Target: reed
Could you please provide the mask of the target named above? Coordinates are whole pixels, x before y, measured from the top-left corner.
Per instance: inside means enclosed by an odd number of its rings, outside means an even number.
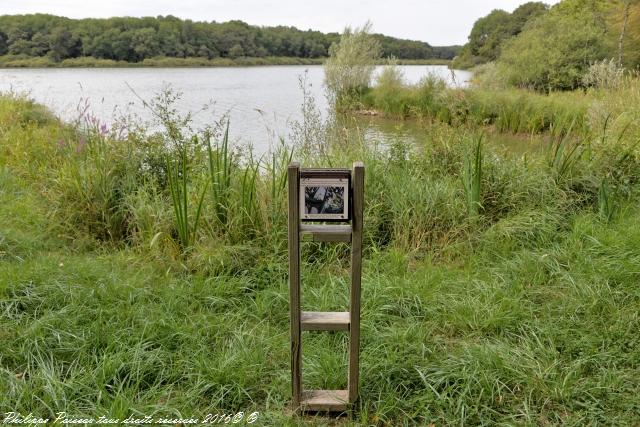
[[[467,203],[467,208],[468,214],[472,217],[476,217],[483,210],[482,201],[482,174],[483,162],[482,141],[483,137],[481,136],[474,141],[473,154],[465,156],[464,167],[461,175],[465,192]]]
[[[223,230],[227,227],[228,219],[228,213],[232,189],[231,181],[234,164],[232,153],[229,149],[229,122],[227,121],[222,140],[215,142],[215,150],[211,144],[211,138],[208,134],[206,139],[208,159],[209,177],[211,185],[211,194],[214,213],[216,219]]]
[[[615,193],[613,193],[611,189],[607,179],[603,178],[600,183],[598,190],[598,212],[600,216],[604,221],[609,222],[613,219],[617,211],[618,207],[616,200]]]
[[[196,239],[204,199],[207,189],[207,185],[202,189],[195,205],[195,213],[189,213],[194,209],[190,200],[190,195],[189,182],[190,184],[189,159],[185,147],[180,147],[178,151],[180,156],[176,159],[166,157],[167,169],[168,185],[170,192],[174,215],[176,229],[180,244],[182,248],[185,252],[191,249]]]

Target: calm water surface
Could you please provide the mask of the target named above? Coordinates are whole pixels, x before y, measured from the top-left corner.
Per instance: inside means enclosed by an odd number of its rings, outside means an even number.
[[[303,94],[299,80],[306,77],[308,87],[321,111],[327,111],[322,66],[258,66],[253,67],[205,68],[125,68],[103,69],[0,69],[0,91],[26,92],[35,100],[48,106],[64,120],[76,120],[82,105],[89,103],[91,112],[107,123],[122,114],[134,113],[144,121],[151,119],[151,113],[145,109],[140,98],[150,100],[168,84],[183,95],[176,105],[180,112],[198,112],[194,118],[195,125],[200,126],[214,122],[227,112],[231,119],[231,133],[233,138],[243,143],[250,143],[259,151],[266,151],[278,136],[288,136],[292,122],[299,120]],[[407,82],[414,83],[430,73],[443,77],[452,85],[465,85],[472,74],[465,71],[451,71],[445,66],[400,66]],[[203,106],[213,102],[213,108],[199,112]],[[376,136],[387,131],[376,128]]]

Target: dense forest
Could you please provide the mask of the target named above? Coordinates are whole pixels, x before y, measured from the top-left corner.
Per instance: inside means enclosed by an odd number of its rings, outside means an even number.
[[[640,66],[640,0],[565,0],[552,7],[540,2],[530,2],[518,7],[512,14],[502,10],[494,10],[488,15],[476,21],[466,44],[452,65],[459,67],[469,67],[487,64],[481,72],[490,70],[492,79],[505,79],[508,84],[540,90],[570,90],[591,85],[588,76],[590,70],[595,73],[598,67],[603,68],[637,70]]]
[[[70,58],[89,57],[131,62],[139,62],[149,58],[159,57],[182,58],[197,57],[209,59],[220,58],[259,57],[275,56],[282,57],[315,58],[326,57],[330,46],[340,39],[338,33],[327,34],[311,30],[303,31],[293,27],[263,27],[253,26],[241,21],[218,22],[197,22],[166,16],[138,18],[128,17],[117,17],[106,19],[82,19],[78,20],[43,14],[0,16],[0,55],[10,55],[18,58],[45,57],[57,62]],[[401,59],[451,59],[457,54],[459,47],[436,47],[420,41],[404,40],[377,34],[385,57],[392,56]]]

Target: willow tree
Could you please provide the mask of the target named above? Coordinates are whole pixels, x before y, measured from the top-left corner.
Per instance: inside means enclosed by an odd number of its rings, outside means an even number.
[[[329,57],[324,65],[325,77],[325,82],[330,100],[335,107],[343,107],[352,103],[366,88],[370,87],[375,66],[381,55],[382,50],[380,44],[371,33],[371,23],[367,22],[364,26],[352,30],[350,27],[345,28],[339,42],[332,45],[329,50]]]

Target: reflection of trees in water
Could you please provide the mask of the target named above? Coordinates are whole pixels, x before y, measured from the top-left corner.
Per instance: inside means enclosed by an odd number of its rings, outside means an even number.
[[[343,213],[344,209],[344,187],[305,187],[305,210],[307,214],[329,213],[327,214]]]

